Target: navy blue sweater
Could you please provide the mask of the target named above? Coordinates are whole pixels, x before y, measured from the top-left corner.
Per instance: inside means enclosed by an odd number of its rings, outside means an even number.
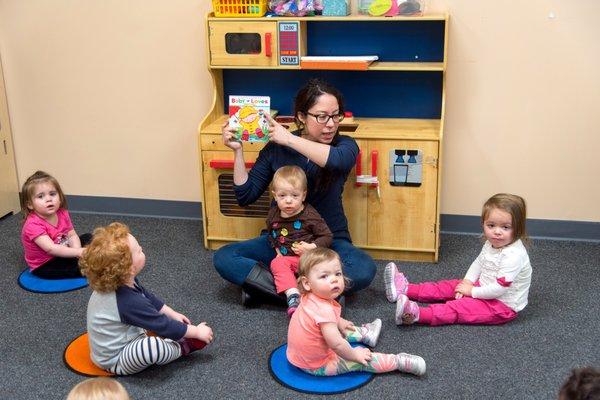
[[[187,324],[172,319],[159,312],[165,304],[162,300],[145,289],[136,278],[134,288],[124,285],[119,287],[113,292],[103,292],[93,291],[88,303],[87,316],[87,328],[91,350],[91,356],[95,363],[105,369],[109,369],[115,366],[124,347],[128,345],[131,341],[144,335],[146,330],[151,330],[160,336],[176,340],[183,338],[187,330]]]
[[[276,170],[284,165],[296,165],[303,169],[307,175],[308,185],[307,202],[315,208],[328,225],[335,238],[344,238],[350,240],[347,220],[343,210],[342,197],[345,182],[356,161],[359,149],[354,139],[349,137],[338,134],[332,142],[328,159],[323,169],[303,155],[291,148],[270,142],[261,150],[253,168],[249,172],[248,181],[242,185],[233,187],[238,203],[242,206],[250,204],[257,200],[268,187]],[[329,183],[327,188],[317,187],[317,181],[323,182],[325,176]],[[318,179],[320,173],[322,178]],[[298,135],[298,131],[293,134]]]

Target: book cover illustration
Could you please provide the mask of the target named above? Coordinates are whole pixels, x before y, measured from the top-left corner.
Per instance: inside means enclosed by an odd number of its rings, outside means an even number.
[[[266,96],[243,96],[231,95],[229,98],[229,126],[236,128],[236,138],[241,141],[258,142],[263,142],[268,141],[268,132],[269,124],[265,115],[270,112],[270,97]]]

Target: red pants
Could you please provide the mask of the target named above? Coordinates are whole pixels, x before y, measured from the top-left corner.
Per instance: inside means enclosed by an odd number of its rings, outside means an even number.
[[[276,256],[271,262],[270,267],[272,272],[277,293],[281,293],[291,288],[297,288],[296,274],[298,270],[299,258],[298,256]]]
[[[444,280],[436,282],[429,282],[418,284],[409,284],[407,292],[409,299],[420,302],[428,303],[443,302],[424,307],[419,307],[419,319],[417,323],[433,325],[431,326],[450,324],[478,324],[493,325],[506,323],[516,318],[517,313],[501,301],[494,299],[477,299],[466,296],[460,299],[455,299],[455,288],[462,280]]]

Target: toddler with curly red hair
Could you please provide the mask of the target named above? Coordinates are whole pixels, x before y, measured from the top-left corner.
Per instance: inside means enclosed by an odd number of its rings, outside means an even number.
[[[136,277],[145,266],[145,256],[141,247],[126,225],[116,222],[104,227],[95,229],[92,240],[80,260],[81,273],[87,277],[93,292],[88,303],[87,316],[87,328],[90,344],[92,361],[101,368],[118,375],[127,375],[139,372],[153,364],[162,365],[202,348],[213,339],[212,329],[204,322],[194,326],[187,317],[168,306],[163,301],[143,287]],[[148,331],[155,332],[159,336],[149,336]]]

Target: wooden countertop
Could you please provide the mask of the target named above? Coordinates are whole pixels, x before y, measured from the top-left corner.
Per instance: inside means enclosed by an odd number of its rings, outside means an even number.
[[[441,120],[437,119],[414,119],[392,118],[354,118],[352,122],[343,121],[340,125],[340,132],[356,139],[373,139],[392,140],[396,139],[411,140],[432,140],[436,141],[441,139]],[[202,135],[221,135],[221,127],[229,116],[223,115],[200,130]],[[295,123],[290,124],[282,124],[287,126],[289,130],[296,130]]]

